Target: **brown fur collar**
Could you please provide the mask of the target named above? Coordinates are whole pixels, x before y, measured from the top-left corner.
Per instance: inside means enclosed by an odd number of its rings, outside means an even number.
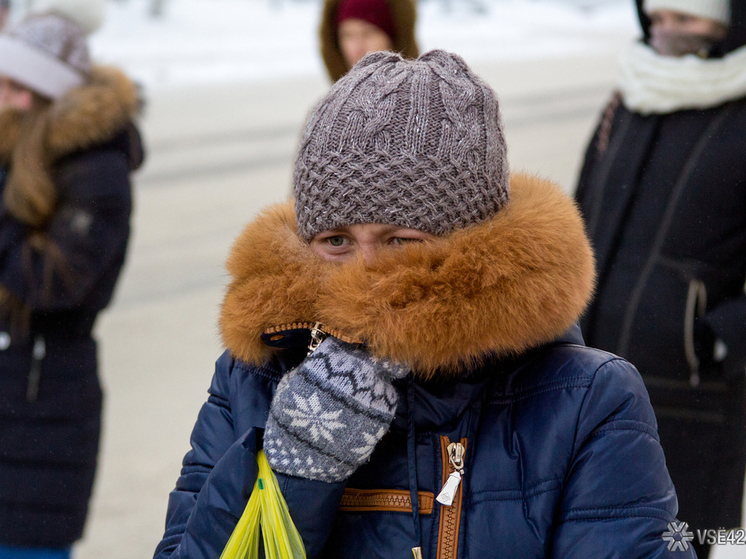
[[[337,8],[342,0],[325,0],[322,13],[319,32],[322,57],[331,80],[335,82],[343,76],[349,70],[339,48],[337,39],[336,20]],[[406,58],[417,58],[419,53],[415,37],[416,9],[414,0],[387,0],[396,27],[397,37],[393,45],[393,50],[400,53]]]
[[[49,156],[54,159],[110,139],[126,125],[138,112],[139,100],[136,86],[120,71],[111,67],[98,66],[94,69],[90,81],[83,86],[72,89],[62,97],[54,101],[45,110],[46,121],[43,142]],[[13,110],[0,111],[0,159],[8,161],[23,132],[23,114]]]
[[[96,67],[86,84],[72,89],[60,98],[26,112],[9,109],[0,112],[0,161],[11,169],[3,193],[3,204],[6,210],[19,220],[35,227],[42,227],[53,213],[57,200],[57,192],[52,175],[52,168],[62,156],[109,140],[126,127],[138,110],[139,102],[136,86],[120,71],[107,67]]]
[[[308,245],[296,235],[295,215],[291,204],[273,206],[264,212],[237,238],[226,265],[232,279],[223,302],[220,323],[223,340],[234,356],[253,364],[264,364],[273,351],[259,339],[263,331],[275,325],[317,320],[365,341],[373,354],[409,364],[422,377],[432,376],[436,370],[456,372],[491,354],[515,354],[558,337],[578,319],[592,295],[595,276],[593,257],[581,218],[572,200],[553,184],[533,177],[518,175],[511,178],[511,201],[508,207],[488,221],[429,242],[413,244],[382,254],[373,266],[359,260],[333,265],[311,252]]]

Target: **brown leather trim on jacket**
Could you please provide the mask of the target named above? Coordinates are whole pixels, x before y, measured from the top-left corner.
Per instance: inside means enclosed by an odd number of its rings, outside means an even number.
[[[412,504],[409,490],[396,490],[360,489],[346,488],[343,494],[339,510],[343,512],[371,512],[375,511],[396,512],[412,512]],[[432,514],[434,502],[434,493],[422,491],[418,493],[420,514]]]
[[[440,505],[440,522],[438,534],[438,546],[437,559],[456,559],[458,554],[458,542],[463,496],[463,480],[458,489],[455,497],[451,506]],[[442,460],[443,462],[442,484],[444,486],[449,476],[455,469],[449,460],[448,447],[451,441],[445,436],[440,436]],[[459,441],[466,449],[467,439],[464,438]]]

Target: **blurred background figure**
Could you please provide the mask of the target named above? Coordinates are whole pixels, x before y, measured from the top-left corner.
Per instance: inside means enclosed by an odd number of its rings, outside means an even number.
[[[417,58],[419,52],[415,37],[416,11],[415,0],[325,0],[321,17],[320,32],[321,52],[328,74],[332,81],[336,81],[369,52],[389,50],[401,53],[405,58]]]
[[[117,69],[94,66],[90,61],[86,36],[101,24],[104,3],[91,0],[45,2],[0,37],[0,558],[68,558],[71,546],[82,534],[96,468],[101,422],[102,395],[97,372],[97,348],[91,332],[98,314],[109,302],[124,260],[130,232],[131,196],[129,174],[143,161],[139,136],[132,122],[138,107],[137,90],[131,81]]]
[[[0,32],[5,27],[8,21],[10,13],[10,0],[0,0]]]
[[[599,279],[597,296],[583,323],[587,344],[615,352],[633,362],[644,376],[658,420],[661,440],[680,503],[679,517],[694,529],[732,528],[740,525],[746,450],[746,393],[744,387],[746,364],[746,170],[746,31],[743,0],[643,0],[637,2],[644,38],[622,55],[619,90],[605,112],[588,149],[576,194],[597,252]],[[694,540],[700,558],[708,556],[709,545],[699,546]]]

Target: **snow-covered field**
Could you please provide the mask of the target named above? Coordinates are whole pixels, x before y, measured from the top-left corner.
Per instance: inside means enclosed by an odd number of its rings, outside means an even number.
[[[323,69],[318,52],[317,31],[320,8],[320,0],[165,0],[163,15],[157,19],[148,15],[152,0],[120,0],[109,2],[106,24],[91,39],[93,54],[97,60],[120,65],[148,88],[157,89],[202,83],[259,81],[322,73]],[[631,0],[420,0],[417,34],[421,49],[442,48],[460,53],[470,63],[509,59],[514,60],[559,57],[615,49],[638,32]]]

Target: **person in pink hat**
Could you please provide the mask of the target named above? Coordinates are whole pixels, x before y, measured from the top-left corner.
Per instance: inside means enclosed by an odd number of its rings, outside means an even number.
[[[4,28],[8,21],[10,13],[10,0],[0,0],[0,32]]]
[[[419,53],[415,37],[416,5],[413,0],[325,0],[319,30],[322,56],[330,79],[335,82],[368,53],[380,51],[389,51],[400,52],[405,58],[416,58]]]

